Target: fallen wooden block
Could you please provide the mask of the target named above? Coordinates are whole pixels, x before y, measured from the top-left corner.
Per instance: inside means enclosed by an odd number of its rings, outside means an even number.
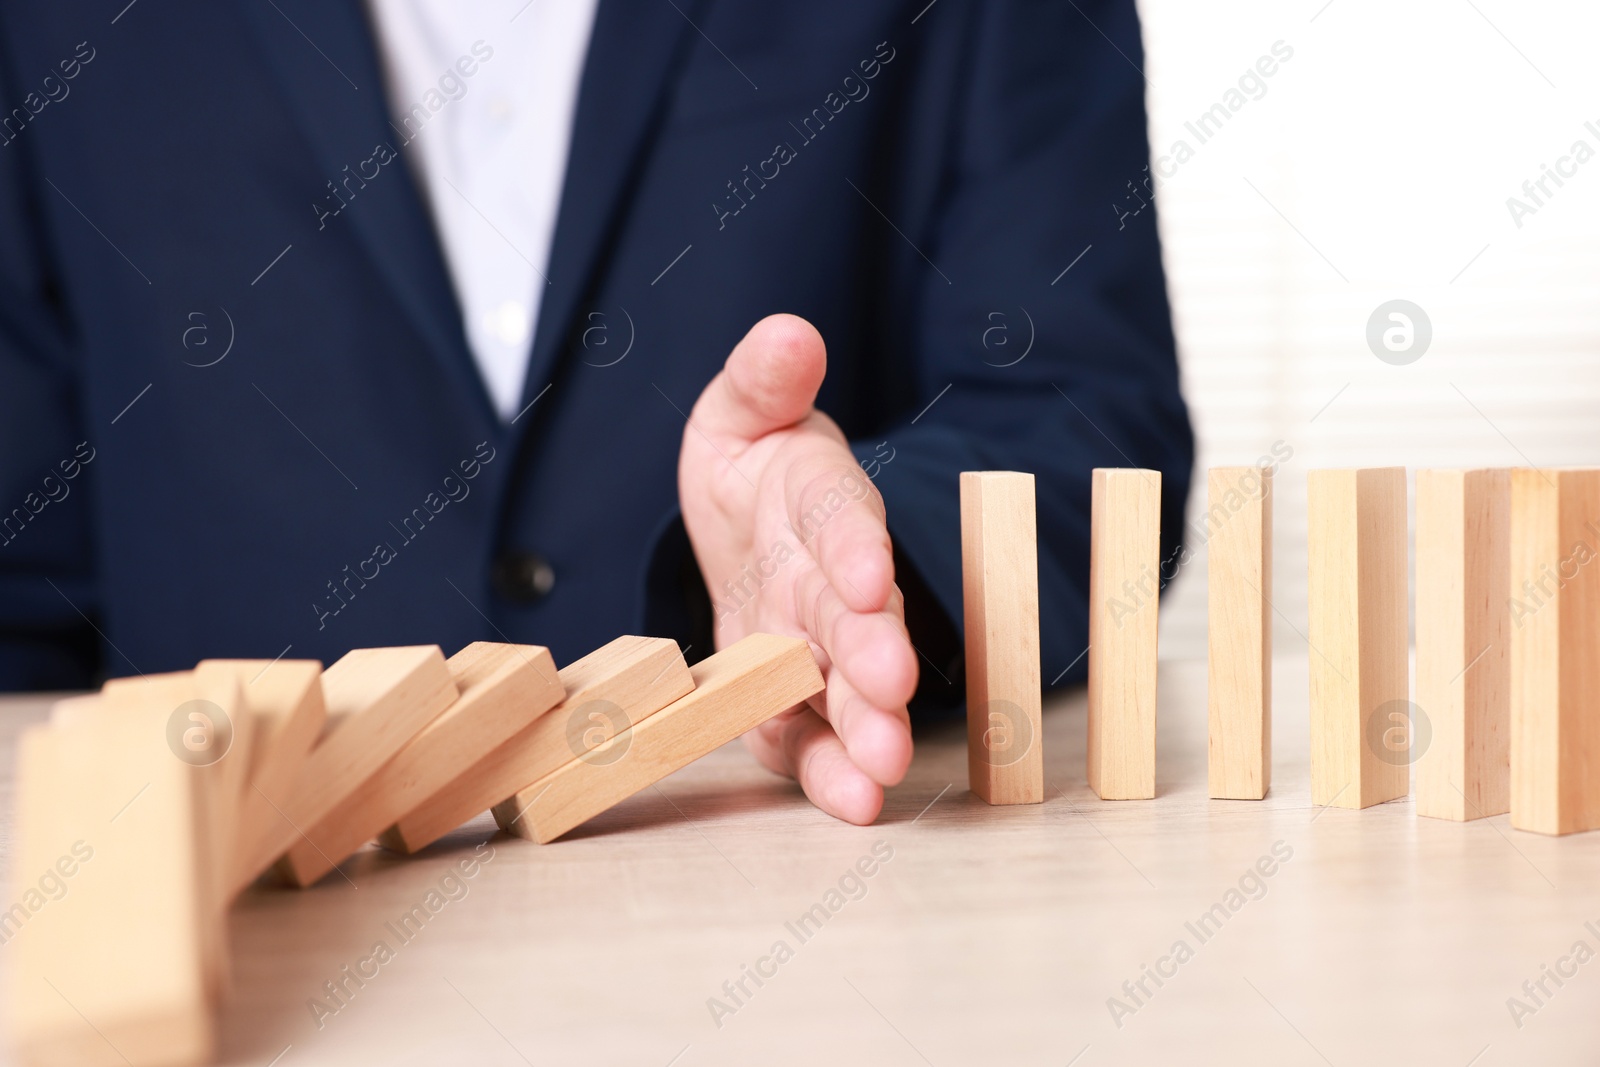
[[[1012,472],[963,472],[960,476],[964,622],[966,655],[969,788],[990,805],[1043,802],[1043,769],[1035,487],[1033,474]]]
[[[255,722],[255,742],[252,747],[250,767],[240,802],[237,837],[228,863],[228,885],[231,896],[260,872],[246,869],[254,855],[263,848],[282,818],[267,797],[285,796],[327,720],[321,683],[322,663],[314,660],[207,660],[199,668],[231,671],[238,677],[246,704]]]
[[[261,791],[278,818],[263,834],[252,856],[237,868],[236,887],[242,888],[352,794],[418,732],[457,699],[459,692],[438,646],[403,646],[351,651],[322,673],[322,687],[327,716],[323,732],[289,787],[277,796]]]
[[[398,852],[414,853],[520,790],[672,703],[693,689],[694,683],[677,643],[668,639],[627,636],[618,638],[559,671],[559,680],[566,694],[562,703],[538,718],[401,818],[382,835],[379,843]]]
[[[1156,685],[1159,579],[1160,472],[1152,470],[1096,468],[1092,475],[1088,674],[1087,773],[1089,785],[1102,800],[1153,799],[1156,789]]]
[[[110,680],[103,686],[97,706],[112,714],[136,709],[151,713],[166,712],[171,720],[165,724],[171,749],[192,766],[210,768],[207,777],[215,780],[218,831],[231,840],[236,831],[238,810],[254,755],[255,721],[243,697],[240,680],[231,672],[211,665],[203,669]],[[77,704],[66,700],[51,713],[56,721]]]
[[[1208,556],[1208,791],[1210,798],[1259,800],[1265,797],[1271,780],[1271,613],[1272,469],[1264,467],[1218,467],[1208,472],[1208,508],[1204,518]]]
[[[492,809],[498,826],[509,832],[545,844],[711,751],[824,690],[824,682],[806,640],[758,633],[749,635],[689,669],[695,686],[692,692],[515,794]]]
[[[1410,765],[1406,484],[1404,467],[1310,471],[1308,477],[1310,701],[1310,753],[1313,805],[1363,808],[1407,795]]]
[[[83,722],[91,722],[104,713],[105,705],[101,693],[91,693],[58,700],[51,707],[48,723],[53,726],[71,726]]]
[[[1416,814],[1460,821],[1504,813],[1510,809],[1510,473],[1506,470],[1427,470],[1417,472],[1415,513],[1416,575],[1416,704],[1429,723],[1429,736],[1424,738],[1418,725],[1416,771]]]
[[[171,746],[190,765],[213,768],[223,793],[217,800],[226,805],[224,822],[231,834],[239,796],[243,794],[255,756],[256,722],[242,693],[242,682],[233,671],[221,668],[214,662],[193,670],[108,680],[100,693],[101,706],[110,710],[139,708],[149,712],[166,711],[174,720],[167,724]],[[195,701],[211,701],[216,709],[186,706]]]
[[[214,987],[207,960],[212,904],[208,787],[196,769],[175,758],[150,716],[135,714],[29,729],[20,740],[16,795],[17,840],[10,868],[18,902],[0,918],[0,938],[10,958],[6,1017],[21,1063],[170,1067],[209,1062],[216,1047]]]
[[[552,658],[545,647],[475,641],[450,658],[447,667],[461,695],[400,748],[394,756],[312,826],[285,852],[277,871],[293,885],[310,886],[421,801],[436,792],[537,717],[556,705],[564,695]]]
[[[52,709],[52,724],[100,729],[137,723],[142,733],[162,740],[170,758],[191,767],[205,798],[206,824],[211,837],[205,848],[206,923],[204,943],[208,980],[215,996],[220,997],[228,985],[225,912],[231,896],[228,883],[230,861],[239,826],[242,791],[247,780],[255,732],[254,721],[243,698],[240,683],[232,672],[210,668],[111,680],[97,696],[64,700]]]
[[[1511,624],[1511,729],[1510,820],[1514,828],[1561,835],[1600,827],[1600,558],[1600,470],[1559,470],[1515,469],[1511,476],[1510,558]]]

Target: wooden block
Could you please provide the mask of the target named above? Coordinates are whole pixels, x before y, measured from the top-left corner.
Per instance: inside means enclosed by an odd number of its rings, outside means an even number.
[[[288,788],[280,795],[265,794],[279,820],[267,829],[253,856],[236,869],[240,872],[260,872],[354,793],[426,725],[454,702],[460,694],[438,646],[403,646],[352,650],[322,673],[322,687],[327,719],[321,735]],[[240,873],[236,886],[249,883],[255,873]]]
[[[1104,800],[1147,799],[1155,797],[1156,712],[1161,474],[1153,470],[1096,468],[1092,475],[1090,574],[1090,646],[1088,652],[1088,784]]]
[[[1208,508],[1204,520],[1208,558],[1208,781],[1210,798],[1263,800],[1271,784],[1271,613],[1272,469],[1263,467],[1219,467],[1208,472]]]
[[[256,719],[243,693],[244,680],[236,672],[213,660],[189,671],[110,681],[102,688],[102,703],[113,711],[137,706],[152,711],[166,710],[177,722],[167,724],[171,746],[182,749],[195,766],[207,768],[208,776],[215,779],[218,830],[226,841],[235,840],[243,795],[248,787],[251,766],[256,757]]]
[[[180,681],[192,674],[191,669],[150,674],[140,674],[110,678],[103,683],[101,693],[111,695],[151,684],[172,683]]]
[[[1416,814],[1460,821],[1504,813],[1510,809],[1510,472],[1506,470],[1429,470],[1417,472],[1415,512],[1416,622],[1416,717],[1413,742],[1416,752]]]
[[[497,824],[506,831],[545,844],[740,735],[824,690],[824,682],[806,640],[754,633],[689,668],[695,689],[664,709],[621,732],[494,807]]]
[[[76,724],[97,730],[136,722],[143,735],[162,740],[169,757],[190,766],[205,797],[206,825],[211,836],[206,848],[206,922],[204,943],[208,980],[217,998],[227,989],[226,909],[232,895],[229,889],[230,860],[237,837],[242,796],[253,749],[254,721],[243,698],[240,680],[231,672],[210,668],[111,680],[96,698],[61,701],[52,711],[52,723],[63,726]]]
[[[198,771],[175,757],[149,716],[125,714],[58,727],[31,727],[20,740],[16,798],[17,838],[11,866],[17,904],[0,917],[0,939],[9,957],[6,1017],[21,1063],[168,1067],[209,1062],[215,1049],[214,1003],[206,958],[209,917],[207,787]]]
[[[683,656],[674,640],[624,635],[559,671],[565,699],[400,819],[380,837],[380,844],[397,851],[413,854],[503,800],[690,692],[695,685]]]
[[[322,664],[314,660],[210,660],[201,662],[200,669],[230,671],[240,680],[245,701],[256,726],[248,775],[241,795],[237,837],[229,862],[228,887],[233,894],[261,872],[246,868],[282,819],[267,797],[285,796],[325,724],[326,711],[321,684]]]
[[[1361,808],[1407,795],[1409,774],[1408,580],[1406,550],[1406,484],[1404,467],[1310,471],[1308,476],[1309,628],[1310,662],[1310,754],[1313,804]]]
[[[990,805],[1043,802],[1043,769],[1035,487],[1033,474],[1012,472],[963,472],[960,477],[964,623],[966,660],[969,788]]]
[[[104,712],[104,703],[100,693],[91,693],[56,701],[50,708],[49,723],[54,726],[68,726],[87,721],[93,721]]]
[[[1563,834],[1600,827],[1600,558],[1600,470],[1553,470],[1517,469],[1512,472],[1510,533],[1511,725],[1510,823],[1516,828],[1550,834]]]
[[[278,865],[279,873],[296,886],[310,886],[427,797],[441,789],[529,723],[559,703],[565,694],[548,650],[540,646],[474,642],[450,658],[447,665],[461,696],[415,735],[393,757],[290,847]]]

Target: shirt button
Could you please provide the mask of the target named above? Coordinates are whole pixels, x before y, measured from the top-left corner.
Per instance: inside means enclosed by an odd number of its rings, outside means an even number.
[[[497,120],[504,121],[509,119],[513,112],[513,106],[507,98],[500,96],[495,96],[489,100],[487,109],[490,116]]]
[[[528,552],[505,552],[493,563],[491,578],[494,589],[507,599],[522,603],[534,603],[544,598],[553,588],[554,574],[550,564],[539,554]]]
[[[489,310],[484,316],[484,324],[490,334],[502,344],[511,347],[518,347],[527,343],[531,328],[529,310],[525,304],[512,300],[507,300]]]

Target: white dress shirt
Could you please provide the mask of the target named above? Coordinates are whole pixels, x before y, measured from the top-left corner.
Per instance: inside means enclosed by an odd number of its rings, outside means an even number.
[[[400,150],[422,188],[440,238],[464,321],[468,342],[494,404],[503,419],[515,416],[526,376],[535,324],[548,280],[547,265],[559,207],[579,85],[598,0],[369,0]]]

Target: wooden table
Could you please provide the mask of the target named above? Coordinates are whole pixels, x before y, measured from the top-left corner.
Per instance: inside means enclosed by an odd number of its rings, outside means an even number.
[[[737,744],[714,754],[552,846],[494,836],[487,817],[409,861],[368,850],[312,891],[251,890],[232,916],[234,992],[224,1020],[225,1063],[290,1067],[318,1064],[807,1064],[1069,1064],[1458,1065],[1600,1064],[1600,961],[1560,962],[1579,940],[1600,953],[1600,834],[1553,839],[1512,831],[1505,816],[1462,825],[1416,818],[1408,800],[1359,812],[1313,808],[1309,802],[1305,659],[1277,661],[1274,787],[1264,803],[1206,799],[1204,663],[1161,665],[1159,796],[1155,801],[1100,803],[1084,784],[1085,702],[1080,692],[1046,704],[1046,804],[990,809],[967,792],[962,728],[953,722],[922,737],[911,772],[873,828],[850,828],[812,810],[793,785],[760,771]],[[45,713],[39,698],[0,700],[7,856],[13,740],[18,729]],[[382,941],[391,949],[342,1006],[324,993]],[[1576,973],[1537,1002],[1522,989],[1545,965]],[[403,942],[392,924],[418,905],[427,917]],[[484,861],[465,879],[458,866],[485,840]],[[818,904],[816,927],[793,925]],[[1508,997],[1534,1009],[1513,1019]]]

